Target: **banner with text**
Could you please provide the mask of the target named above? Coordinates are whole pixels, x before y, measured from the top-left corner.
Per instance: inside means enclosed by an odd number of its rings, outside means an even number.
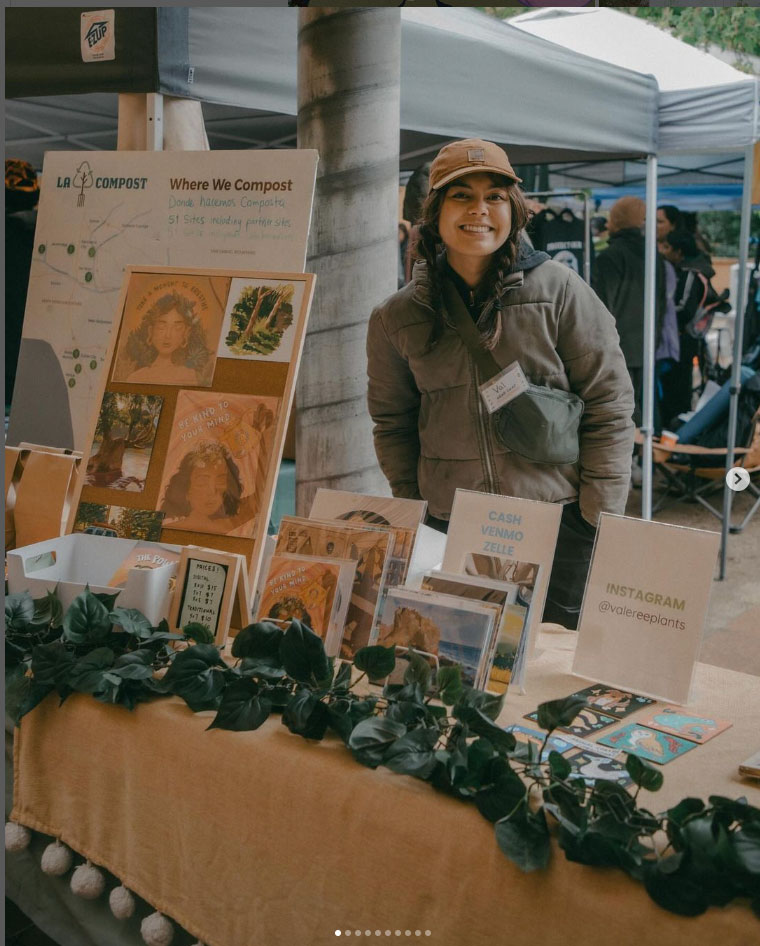
[[[680,704],[688,702],[695,663],[699,655],[721,534],[650,521],[602,514],[580,618],[573,672],[594,681]]]
[[[126,265],[180,266],[276,272],[304,272],[318,153],[310,149],[194,152],[53,152],[45,160],[21,347],[7,443],[26,442],[82,450],[99,383]]]

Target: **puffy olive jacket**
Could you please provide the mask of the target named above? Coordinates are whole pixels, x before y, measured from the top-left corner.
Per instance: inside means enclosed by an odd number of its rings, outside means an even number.
[[[577,393],[586,404],[581,421],[579,461],[575,465],[555,466],[535,463],[517,456],[495,442],[490,420],[478,392],[479,377],[471,356],[458,334],[449,324],[433,349],[426,351],[433,316],[425,264],[416,263],[412,282],[377,307],[371,315],[368,333],[368,408],[374,423],[374,443],[379,462],[395,496],[427,499],[431,515],[448,520],[457,487],[551,502],[580,501],[583,517],[595,526],[600,511],[623,513],[628,492],[633,438],[633,394],[612,316],[582,279],[563,264],[547,261],[531,269],[519,270],[507,276],[502,335],[492,355],[504,367],[517,360],[531,382]]]

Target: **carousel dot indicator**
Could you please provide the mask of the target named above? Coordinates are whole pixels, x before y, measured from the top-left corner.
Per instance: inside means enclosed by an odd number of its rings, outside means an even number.
[[[93,246],[88,249],[88,255],[91,259],[92,258],[96,255],[96,250]]]
[[[335,930],[335,935],[339,937],[339,936],[343,935],[342,934],[341,930]]]
[[[93,276],[92,272],[89,271],[85,273],[85,281],[89,283],[93,280]]]
[[[71,255],[75,252],[75,245],[70,243],[67,247],[67,252],[70,256]]]

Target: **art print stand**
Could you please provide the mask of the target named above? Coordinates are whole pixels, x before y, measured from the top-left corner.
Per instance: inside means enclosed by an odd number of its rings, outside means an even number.
[[[7,441],[15,446],[22,440],[85,451],[90,418],[100,403],[100,390],[110,366],[109,344],[120,317],[119,292],[127,265],[139,268],[157,265],[203,267],[209,264],[263,271],[303,272],[318,157],[316,150],[293,150],[112,152],[48,152],[45,157],[22,339]]]
[[[308,274],[128,267],[121,298],[119,319],[108,356],[110,370],[97,400],[98,409],[91,424],[68,530],[211,548],[244,555],[249,586],[254,586],[264,545],[315,279]]]
[[[695,664],[699,654],[721,534],[655,522],[605,514],[601,516],[579,623],[573,672],[588,679],[655,698],[682,704],[688,702]]]
[[[493,579],[520,582],[524,570],[538,568],[538,575],[531,593],[530,623],[526,654],[530,657],[534,653],[538,625],[541,621],[562,512],[562,505],[458,489],[455,493],[442,568],[447,572],[483,576]]]
[[[240,554],[216,552],[210,549],[191,546],[182,550],[178,571],[176,587],[169,614],[169,627],[178,632],[191,623],[203,624],[212,632],[216,645],[224,646],[231,626],[240,629],[250,623],[250,593],[245,558]]]

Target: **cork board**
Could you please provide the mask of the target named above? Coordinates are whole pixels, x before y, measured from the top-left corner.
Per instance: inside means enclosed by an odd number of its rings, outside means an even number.
[[[255,586],[270,514],[314,286],[313,274],[142,267],[127,267],[120,297],[117,330],[112,336],[107,357],[109,368],[89,423],[87,443],[66,530],[199,546],[245,555],[251,588]]]

